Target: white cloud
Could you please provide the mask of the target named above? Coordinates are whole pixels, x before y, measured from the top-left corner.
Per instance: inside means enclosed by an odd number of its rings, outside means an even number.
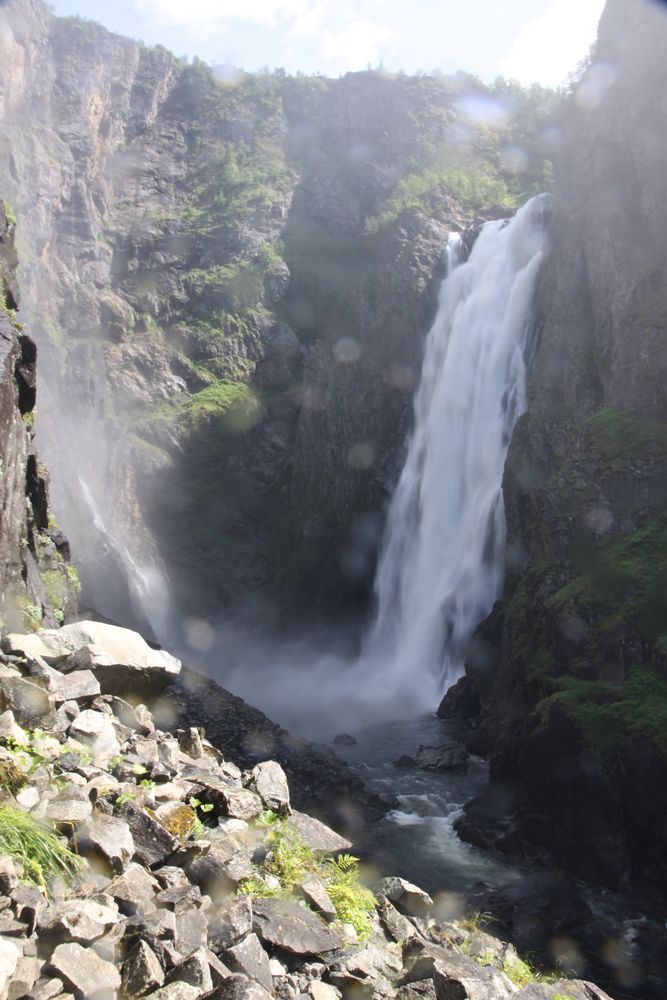
[[[335,66],[338,72],[343,72],[364,69],[367,65],[376,66],[381,61],[383,43],[394,33],[387,27],[367,19],[359,19],[350,22],[341,29],[327,33],[323,39],[326,56],[330,63]]]
[[[232,21],[243,21],[270,26],[285,18],[292,18],[303,15],[310,6],[310,0],[190,0],[189,4],[180,0],[135,0],[136,9],[140,13],[149,15],[165,27],[183,29],[186,34],[195,38],[204,38],[212,32],[219,30]]]
[[[554,0],[540,17],[526,25],[515,38],[511,51],[500,67],[504,76],[517,79],[524,83],[538,81],[545,85],[559,86],[587,54],[591,44],[595,40],[598,22],[604,5],[604,0]]]

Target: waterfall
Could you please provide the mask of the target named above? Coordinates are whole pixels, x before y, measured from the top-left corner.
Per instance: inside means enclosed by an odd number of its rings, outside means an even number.
[[[479,234],[468,260],[463,263],[460,238],[452,238],[448,248],[449,272],[442,284],[437,315],[426,341],[422,373],[414,404],[414,426],[403,469],[391,502],[375,584],[377,615],[365,643],[362,658],[382,673],[382,689],[392,691],[400,698],[413,699],[416,686],[436,703],[438,696],[462,674],[464,655],[474,628],[488,614],[501,591],[504,567],[505,533],[502,478],[509,443],[517,418],[525,410],[525,375],[523,352],[534,285],[545,243],[548,196],[542,195],[528,202],[511,221],[488,222]]]
[[[358,657],[349,660],[335,653],[323,654],[308,641],[288,643],[279,650],[257,650],[253,661],[247,642],[234,654],[234,636],[225,635],[226,683],[236,693],[260,705],[294,731],[319,739],[328,732],[363,727],[371,722],[433,712],[446,688],[462,674],[466,650],[475,627],[490,611],[501,590],[504,568],[505,530],[502,483],[506,455],[517,418],[525,410],[525,373],[523,355],[535,282],[545,246],[550,199],[542,194],[525,205],[511,221],[490,222],[483,227],[467,260],[459,237],[451,237],[447,248],[448,272],[441,286],[438,311],[426,341],[421,380],[414,400],[414,425],[403,468],[390,505],[375,583],[377,610]]]

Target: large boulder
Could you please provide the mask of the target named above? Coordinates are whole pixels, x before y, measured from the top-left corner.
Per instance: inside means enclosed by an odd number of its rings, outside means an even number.
[[[253,905],[253,929],[260,939],[272,947],[299,955],[318,955],[333,951],[341,946],[341,938],[317,916],[310,911],[294,903],[275,899],[257,899]]]
[[[164,688],[168,682],[179,674],[181,667],[180,661],[167,652],[151,648],[137,632],[114,625],[93,621],[82,621],[57,629],[46,629],[26,635],[12,633],[6,638],[5,647],[10,653],[22,653],[28,660],[39,658],[67,673],[76,670],[90,670],[96,677],[105,693],[118,694],[155,694]]]

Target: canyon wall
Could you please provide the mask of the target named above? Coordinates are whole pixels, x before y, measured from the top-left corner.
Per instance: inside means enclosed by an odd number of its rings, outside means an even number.
[[[505,477],[508,530],[508,576],[504,598],[480,630],[467,667],[468,677],[446,699],[441,712],[474,714],[481,695],[481,713],[474,743],[492,758],[492,785],[489,795],[469,807],[459,829],[469,838],[560,863],[583,877],[616,886],[666,887],[665,847],[667,832],[665,708],[667,701],[667,277],[666,73],[667,15],[662,5],[642,0],[608,0],[591,66],[570,101],[557,168],[551,252],[542,270],[536,302],[536,323],[528,353],[528,409],[512,440]]]

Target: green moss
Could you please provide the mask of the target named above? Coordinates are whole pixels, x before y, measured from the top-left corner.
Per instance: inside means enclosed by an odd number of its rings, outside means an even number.
[[[613,468],[624,468],[633,460],[651,457],[664,458],[667,454],[667,423],[645,415],[608,409],[604,409],[589,418],[585,426],[589,439],[593,446]]]
[[[613,749],[629,738],[642,738],[648,740],[667,756],[667,680],[660,677],[649,667],[636,665],[630,669],[625,683],[622,687],[565,676],[553,680],[554,693],[540,703],[537,710],[543,715],[556,705],[562,707],[576,724],[587,741],[602,749]]]
[[[226,381],[220,381],[203,389],[190,397],[182,404],[180,420],[191,430],[215,422],[226,434],[237,434],[247,432],[260,420],[263,414],[263,406],[257,394],[245,384]]]

